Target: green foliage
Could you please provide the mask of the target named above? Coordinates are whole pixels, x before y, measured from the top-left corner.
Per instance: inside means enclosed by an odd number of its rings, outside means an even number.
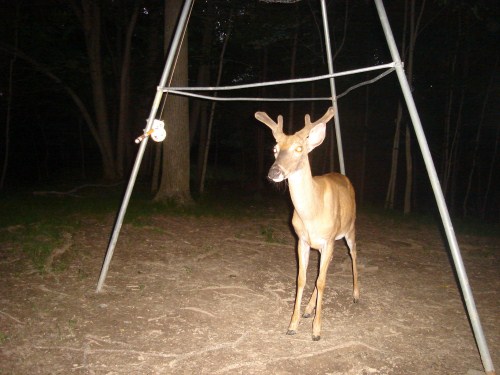
[[[475,219],[460,219],[455,221],[454,222],[454,227],[457,232],[461,234],[470,235],[480,236],[485,237],[500,237],[500,223],[486,223],[483,221]]]
[[[266,242],[275,242],[274,234],[274,230],[272,227],[268,226],[261,226],[261,235],[265,238]]]
[[[5,333],[0,331],[0,345],[3,345],[9,338],[9,336]]]
[[[119,196],[109,197],[106,193],[99,196],[91,195],[82,198],[53,196],[36,196],[26,193],[12,193],[0,196],[0,240],[3,244],[15,244],[14,248],[20,248],[26,256],[30,259],[37,270],[43,271],[48,258],[56,248],[63,244],[63,233],[74,233],[80,227],[83,216],[101,217],[112,212],[116,209],[116,205],[119,201]]]
[[[20,250],[30,259],[37,270],[43,273],[48,259],[55,249],[63,245],[65,232],[71,234],[77,232],[86,218],[102,220],[111,215],[116,216],[122,201],[122,187],[110,189],[84,189],[78,197],[63,195],[35,195],[26,192],[6,193],[0,195],[0,243],[9,244],[6,248]],[[148,191],[139,185],[132,196],[123,222],[137,226],[147,226],[149,218],[154,215],[191,216],[198,217],[207,216],[231,218],[252,217],[264,217],[270,213],[269,207],[276,207],[276,201],[280,201],[279,197],[270,196],[256,201],[252,195],[243,196],[240,188],[228,189],[214,188],[214,192],[209,192],[197,198],[196,203],[185,206],[178,205],[173,202],[161,203],[154,202]],[[57,271],[65,268],[64,264],[57,263],[51,268]],[[268,233],[269,241],[274,241],[272,230]],[[286,213],[287,208],[283,206]]]
[[[0,195],[0,242],[7,251],[22,251],[39,272],[43,272],[47,261],[52,252],[64,243],[64,233],[76,233],[87,218],[102,220],[116,215],[120,206],[122,197],[122,187],[112,189],[93,189],[85,190],[80,197],[55,195],[45,196],[35,196],[30,193],[19,192]],[[173,203],[159,204],[153,201],[151,196],[147,190],[138,185],[132,196],[125,218],[125,222],[137,226],[148,225],[150,216],[161,215],[203,217],[209,216],[238,220],[243,217],[259,219],[279,215],[287,218],[291,210],[288,201],[288,194],[271,192],[258,197],[242,192],[241,187],[214,187],[205,194],[196,198],[196,203],[186,206],[180,206]],[[361,207],[358,211],[359,221],[373,221],[390,228],[395,224],[410,229],[420,230],[429,227],[441,227],[441,221],[438,214],[420,214],[404,215],[400,212],[373,207]],[[456,233],[497,237],[500,232],[498,225],[475,221],[453,220]],[[280,235],[271,225],[262,225],[259,232],[266,242],[274,243],[281,242]],[[52,269],[56,271],[64,269],[65,265],[57,263]],[[83,273],[78,277],[85,278],[89,276]]]
[[[424,229],[427,227],[437,227],[441,229],[443,226],[441,218],[437,211],[430,213],[413,213],[410,215],[404,215],[401,211],[385,209],[379,207],[366,205],[362,207],[358,207],[358,217],[361,217],[360,220],[372,220],[379,223],[384,223],[384,226],[390,227],[396,223],[404,227],[411,229]],[[500,223],[493,223],[472,219],[464,219],[452,217],[452,222],[454,229],[457,234],[468,235],[475,235],[489,237],[500,237]]]

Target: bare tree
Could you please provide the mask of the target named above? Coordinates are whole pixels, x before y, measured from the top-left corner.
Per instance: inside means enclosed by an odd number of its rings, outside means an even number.
[[[121,58],[119,93],[119,114],[118,121],[117,144],[117,149],[116,153],[118,174],[120,176],[124,176],[124,169],[128,160],[130,160],[131,148],[132,144],[129,129],[130,131],[130,78],[131,62],[132,40],[133,34],[139,13],[139,2],[135,2],[125,31],[123,54]]]
[[[208,101],[202,100],[196,100],[192,102],[190,117],[190,144],[192,145],[196,134],[199,135],[198,145],[197,166],[197,171],[196,178],[198,191],[202,191],[202,178],[204,163],[205,148],[207,144],[208,112]],[[210,78],[211,74],[210,67],[210,58],[212,49],[213,35],[214,37],[213,28],[215,19],[213,15],[213,11],[208,11],[203,22],[203,30],[200,53],[200,59],[196,81],[199,86],[206,86],[210,85]],[[211,1],[208,6],[214,5]]]
[[[161,175],[159,187],[155,197],[155,201],[171,201],[182,205],[192,203],[189,184],[190,170],[189,117],[188,102],[186,98],[171,95],[166,98],[165,106],[162,117],[167,129],[167,136],[162,144]],[[175,68],[171,76],[171,84],[177,86],[186,86],[188,82],[188,54],[187,37],[185,37],[180,47]],[[165,0],[165,41],[170,41],[175,30],[177,18],[184,1],[180,0]]]
[[[18,39],[18,29],[19,9],[19,3],[16,9],[16,20],[14,36],[14,46],[15,50],[10,60],[9,65],[8,85],[7,94],[7,103],[5,124],[4,157],[1,176],[0,179],[0,189],[4,189],[5,180],[6,178],[9,160],[10,144],[10,137],[11,113],[12,108],[13,88],[13,81],[14,69],[17,58]]]
[[[453,46],[450,50],[449,83],[448,96],[446,104],[446,111],[444,121],[444,132],[442,148],[441,185],[445,196],[448,194],[449,182],[452,166],[454,145],[456,145],[456,138],[452,136],[452,119],[456,93],[454,81],[456,79],[458,54],[460,47],[460,37],[457,37]],[[460,116],[463,107],[464,91],[462,87],[461,99],[459,106],[458,116]],[[458,31],[458,35],[460,35],[462,23],[460,20],[460,12],[456,12],[459,14],[459,19],[457,23]],[[454,132],[456,136],[458,129],[457,125]]]
[[[484,194],[483,205],[481,211],[481,216],[483,220],[486,216],[488,206],[489,196],[493,179],[493,173],[499,169],[495,168],[498,152],[500,139],[500,126],[498,123],[496,131],[494,147],[493,152],[491,159],[487,182]]]
[[[472,163],[471,167],[469,171],[468,181],[466,191],[463,203],[463,215],[465,218],[468,214],[469,210],[468,204],[471,191],[472,185],[478,162],[478,154],[479,148],[485,116],[486,110],[489,100],[490,94],[492,91],[495,75],[497,74],[497,70],[499,58],[498,59],[498,52],[495,64],[491,74],[489,82],[485,92],[484,96],[477,128],[476,132],[476,136],[474,140],[474,150],[472,156]]]
[[[299,27],[296,27],[294,33],[292,41],[291,57],[290,74],[290,78],[292,79],[296,77],[297,50],[298,46],[299,32]],[[289,134],[293,134],[293,128],[295,120],[294,121],[294,116],[295,102],[291,101],[289,104],[289,112],[287,120],[288,124],[287,130]],[[295,87],[293,84],[289,86],[289,97],[292,98],[295,96]],[[297,17],[297,8],[295,6],[296,14]]]
[[[120,177],[118,173],[111,134],[104,78],[104,70],[101,47],[101,24],[102,16],[99,2],[87,0],[78,1],[74,0],[70,3],[83,28],[88,57],[95,117],[96,131],[98,136],[103,166],[103,178],[110,180],[114,180]]]
[[[212,129],[215,115],[216,102],[212,101],[211,108],[208,123],[206,139],[206,144],[204,148],[202,169],[201,172],[200,185],[199,192],[202,193],[204,192],[205,180],[207,168]],[[219,63],[216,81],[215,85],[218,86],[220,85],[224,63],[224,58],[227,45],[231,35],[233,23],[232,16],[232,11],[228,21],[228,28],[226,32],[223,44],[221,50],[219,58]]]
[[[398,166],[399,155],[400,133],[402,117],[402,105],[400,101],[398,103],[397,113],[395,121],[395,130],[393,139],[392,154],[391,164],[391,168],[388,186],[386,195],[385,204],[385,208],[394,209],[396,183]]]
[[[406,0],[405,3],[402,50],[406,60],[405,69],[408,80],[411,84],[413,80],[415,45],[421,26],[421,22],[427,0],[422,1],[417,15],[415,0]],[[395,189],[400,137],[400,125],[403,117],[402,108],[402,103],[399,101],[393,147],[391,167],[391,171],[386,198],[386,202],[385,206],[390,208],[394,206]],[[411,212],[412,193],[413,181],[413,164],[411,132],[408,122],[405,128],[405,146],[406,174],[404,198],[404,213],[407,214]]]
[[[340,42],[333,55],[332,60],[334,62],[344,47],[347,35],[348,24],[349,14],[349,0],[345,1],[345,10],[343,28],[342,34],[342,38]],[[329,156],[329,171],[335,171],[335,155],[336,143],[333,136],[335,133],[334,129],[330,126],[332,137],[331,135],[330,140],[329,147],[330,145]]]

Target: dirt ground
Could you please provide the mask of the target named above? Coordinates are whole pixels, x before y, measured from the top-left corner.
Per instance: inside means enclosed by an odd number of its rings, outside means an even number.
[[[95,289],[113,222],[112,216],[104,221],[86,218],[84,229],[67,235],[53,262],[65,262],[65,269],[39,273],[13,244],[2,244],[0,254],[0,374],[359,374],[478,374],[482,366],[440,228],[399,223],[372,215],[361,215],[357,225],[361,296],[359,304],[352,304],[352,281],[349,258],[344,242],[337,241],[335,255],[329,271],[323,311],[323,328],[320,342],[312,341],[311,319],[302,319],[296,336],[285,335],[293,307],[296,271],[295,239],[288,225],[288,215],[270,212],[267,217],[235,219],[155,216],[145,225],[124,225],[117,245],[103,292],[96,295]],[[459,241],[480,316],[496,369],[500,368],[500,306],[499,244],[492,238],[462,236]],[[315,250],[311,255],[305,299],[311,291],[317,272],[317,254]]]

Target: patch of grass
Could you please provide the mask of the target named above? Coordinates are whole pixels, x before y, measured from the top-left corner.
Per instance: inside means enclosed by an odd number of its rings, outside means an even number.
[[[68,326],[71,328],[69,329],[74,329],[77,325],[77,321],[76,317],[73,316],[72,318],[68,320]]]
[[[261,235],[264,237],[265,241],[271,243],[276,241],[274,237],[275,232],[273,227],[267,226],[261,226]]]
[[[457,232],[461,234],[478,236],[485,237],[491,237],[496,238],[500,237],[500,223],[492,223],[479,220],[475,219],[460,219],[453,221],[454,227]]]
[[[366,205],[358,208],[358,216],[365,216],[378,222],[385,222],[387,226],[395,223],[403,225],[410,229],[421,229],[426,227],[439,225],[440,221],[440,218],[437,212],[425,213],[413,213],[406,215],[400,210],[390,209],[385,209],[381,207]]]
[[[442,230],[443,228],[442,220],[436,207],[435,211],[428,213],[412,213],[408,215],[404,215],[402,211],[398,210],[394,210],[384,209],[380,207],[368,206],[358,207],[358,215],[365,215],[366,217],[375,219],[379,222],[387,222],[386,226],[394,223],[401,224],[410,229],[423,229],[430,226],[436,227]],[[456,233],[460,234],[481,236],[486,237],[500,237],[500,223],[495,223],[477,219],[464,219],[456,217],[451,218],[453,227]]]
[[[21,249],[31,260],[37,269],[41,272],[53,251],[63,244],[65,233],[74,234],[85,223],[87,218],[94,220],[109,219],[110,215],[116,217],[122,203],[124,185],[111,188],[87,188],[77,191],[78,197],[66,195],[35,195],[30,191],[20,191],[0,192],[0,243],[10,243],[9,249]],[[272,192],[257,196],[255,194],[242,192],[241,186],[229,186],[213,187],[201,196],[194,196],[194,204],[181,206],[172,202],[159,203],[154,201],[148,187],[139,185],[134,188],[123,222],[137,226],[148,226],[150,217],[156,215],[207,217],[219,217],[237,220],[243,217],[251,217],[260,218],[278,214],[288,216],[291,208],[286,203],[289,198],[287,194]],[[64,270],[67,266],[59,260],[53,266],[54,271]],[[45,191],[68,191],[68,186],[44,188]],[[266,235],[270,241],[275,241],[275,235],[270,232]]]
[[[200,196],[194,196],[194,203],[187,205],[179,205],[174,202],[154,202],[148,194],[139,194],[131,199],[125,218],[125,222],[140,226],[147,225],[147,221],[150,216],[157,214],[162,215],[181,216],[204,217],[218,217],[232,219],[237,219],[243,217],[264,217],[277,212],[282,212],[288,215],[289,209],[286,205],[287,195],[276,195],[270,194],[256,199],[254,195],[244,194],[238,189],[233,190],[222,188],[209,191]],[[269,208],[276,208],[274,211]]]
[[[7,340],[8,342],[9,337],[6,333],[0,331],[0,345],[3,345]]]
[[[89,274],[80,268],[78,268],[78,278],[79,280],[83,280],[89,277]]]
[[[115,192],[111,195],[108,193],[101,196],[92,193],[82,198],[66,196],[35,196],[31,193],[16,192],[0,195],[0,242],[20,245],[12,248],[20,248],[28,256],[39,271],[43,271],[46,262],[53,250],[62,244],[64,232],[75,233],[81,226],[82,216],[88,215],[93,217],[97,217],[110,214],[114,210],[119,199],[119,195]],[[56,269],[65,269],[64,265],[58,264]]]
[[[39,271],[43,271],[45,263],[52,251],[60,242],[61,236],[55,230],[53,226],[40,223],[34,223],[36,224],[20,225],[0,231],[0,242],[20,245],[15,248],[21,248],[24,253],[30,258],[33,264]]]

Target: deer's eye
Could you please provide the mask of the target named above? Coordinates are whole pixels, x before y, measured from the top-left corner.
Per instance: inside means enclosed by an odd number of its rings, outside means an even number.
[[[278,147],[279,146],[274,146],[273,151],[274,155],[276,156],[277,155],[279,150]]]
[[[296,152],[301,153],[303,151],[303,147],[301,146],[297,146],[295,149]]]

